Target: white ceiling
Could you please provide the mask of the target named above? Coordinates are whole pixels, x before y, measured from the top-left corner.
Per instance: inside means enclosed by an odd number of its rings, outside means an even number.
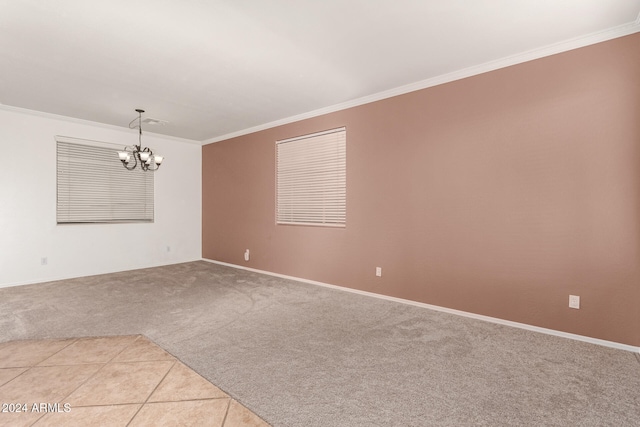
[[[164,126],[143,126],[145,131],[207,142],[416,89],[608,39],[640,31],[640,0],[172,0],[0,0],[0,104],[10,109],[15,107],[124,127],[136,117],[135,108],[145,108],[145,116],[170,122]]]

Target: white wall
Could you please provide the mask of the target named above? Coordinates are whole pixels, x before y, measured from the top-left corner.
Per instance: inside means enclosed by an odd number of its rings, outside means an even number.
[[[165,161],[155,176],[155,222],[151,224],[56,225],[56,145],[54,136],[59,135],[129,145],[137,143],[137,132],[124,127],[119,128],[0,107],[0,287],[91,275],[197,260],[201,258],[201,147],[198,143],[143,133],[143,145],[152,147],[154,151],[165,156]],[[43,257],[48,259],[47,265],[40,265]]]

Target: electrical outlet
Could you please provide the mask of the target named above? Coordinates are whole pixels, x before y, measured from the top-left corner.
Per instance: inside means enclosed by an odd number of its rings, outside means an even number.
[[[380,267],[376,267],[376,269],[375,273],[377,277],[381,277],[382,275],[382,268]]]
[[[43,266],[48,264],[48,258],[46,257],[42,257],[41,260],[41,265],[43,265]]]
[[[171,252],[171,247],[170,246],[166,246],[166,252]]]
[[[244,254],[244,259],[245,261],[249,261],[250,257],[250,253],[249,249],[246,249],[245,253]]]
[[[579,309],[580,307],[580,296],[573,295],[569,295],[569,306],[570,308]]]

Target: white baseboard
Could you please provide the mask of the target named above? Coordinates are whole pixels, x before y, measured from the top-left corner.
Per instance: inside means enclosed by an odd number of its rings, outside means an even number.
[[[99,275],[131,271],[143,269],[152,268],[185,263],[198,261],[201,259],[190,259],[182,261],[174,261],[167,263],[157,263],[118,270],[107,270],[92,272],[90,274],[76,275],[66,275],[40,278],[36,278],[29,280],[16,282],[0,283],[0,288],[4,288],[18,286],[23,286],[65,280],[75,279],[83,277],[90,277]]]
[[[574,334],[506,320],[439,306],[374,293],[325,283],[252,268],[234,264],[203,258],[202,260],[208,262],[225,266],[249,271],[310,284],[382,299],[415,306],[465,317],[517,328],[575,340],[617,349],[640,353],[640,347]]]

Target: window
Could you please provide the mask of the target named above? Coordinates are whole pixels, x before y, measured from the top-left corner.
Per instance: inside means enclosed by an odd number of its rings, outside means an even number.
[[[117,151],[122,146],[66,137],[56,136],[57,146],[57,223],[103,223],[126,222],[154,222],[154,173],[145,172],[137,168],[131,171],[125,169],[119,159]]]
[[[276,142],[277,185],[276,208],[276,224],[318,225],[344,227],[346,222],[346,128],[340,128],[304,136],[283,140]]]

